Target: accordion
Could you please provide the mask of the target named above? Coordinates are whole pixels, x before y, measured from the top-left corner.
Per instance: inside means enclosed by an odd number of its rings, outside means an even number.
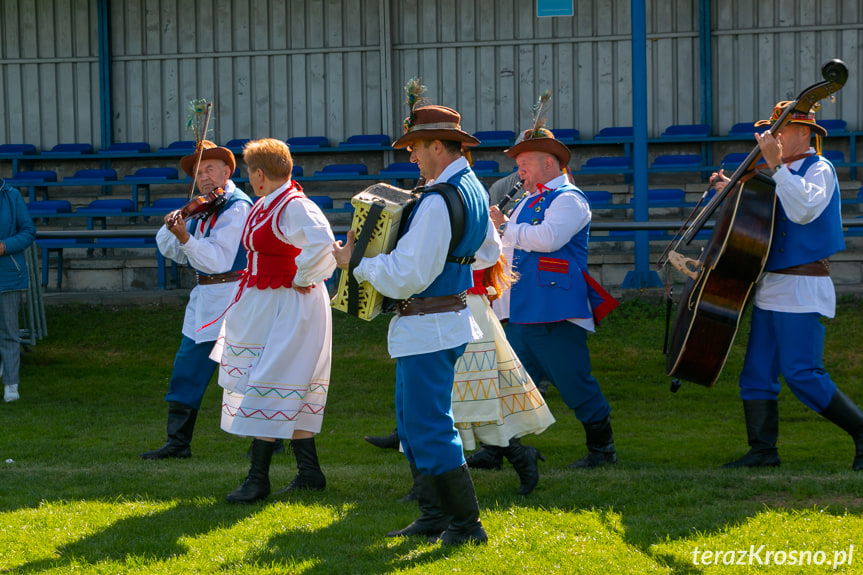
[[[351,227],[356,242],[354,256],[348,270],[341,270],[337,292],[330,302],[333,308],[369,321],[384,311],[386,297],[379,293],[367,282],[356,282],[351,271],[362,257],[373,257],[377,255],[389,253],[395,246],[403,219],[406,219],[416,197],[411,192],[386,184],[381,183],[370,186],[350,199],[354,210]]]

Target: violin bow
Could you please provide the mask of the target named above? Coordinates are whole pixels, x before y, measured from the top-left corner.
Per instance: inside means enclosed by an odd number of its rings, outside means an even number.
[[[187,201],[192,197],[195,187],[200,164],[202,160],[203,148],[203,141],[206,137],[212,109],[212,103],[205,99],[193,100],[190,104],[190,116],[187,122],[187,128],[192,129],[196,143],[196,157],[190,185],[187,195]]]

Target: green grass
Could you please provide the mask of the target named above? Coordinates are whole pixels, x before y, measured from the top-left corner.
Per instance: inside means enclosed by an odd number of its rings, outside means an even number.
[[[248,441],[219,430],[220,389],[212,384],[205,397],[189,461],[142,461],[137,454],[163,443],[166,408],[163,398],[179,338],[182,307],[158,306],[118,309],[78,306],[48,307],[49,336],[23,356],[21,401],[0,405],[0,462],[0,500],[0,573],[14,573],[442,573],[863,573],[863,474],[850,472],[853,444],[845,434],[800,404],[786,389],[780,398],[780,453],[784,462],[780,469],[723,470],[721,464],[742,454],[748,448],[736,381],[747,335],[743,327],[721,378],[711,390],[688,383],[672,395],[661,352],[665,326],[663,306],[647,301],[625,301],[590,339],[594,372],[610,401],[619,462],[616,466],[578,473],[565,467],[584,453],[584,432],[553,388],[547,399],[558,422],[542,435],[524,439],[547,457],[538,489],[526,499],[516,495],[518,480],[512,469],[473,472],[489,546],[445,549],[420,539],[387,539],[384,532],[406,525],[418,514],[414,504],[396,502],[410,488],[407,464],[398,452],[377,450],[362,440],[364,434],[387,434],[394,426],[393,401],[394,362],[386,356],[386,317],[367,323],[334,311],[334,358],[329,403],[317,447],[329,487],[323,492],[274,496],[258,506],[232,506],[222,500],[246,475]],[[847,395],[863,403],[860,335],[863,325],[863,302],[843,298],[836,319],[828,322],[825,365]],[[296,473],[290,456],[276,455],[270,474],[275,489],[287,484]],[[744,566],[723,564],[750,549],[762,551]],[[792,559],[812,557],[810,565],[791,566]],[[845,565],[831,565],[845,551]],[[780,557],[765,561],[767,551]]]

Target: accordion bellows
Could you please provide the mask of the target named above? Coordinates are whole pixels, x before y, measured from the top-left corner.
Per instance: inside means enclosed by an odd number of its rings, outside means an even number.
[[[363,255],[369,257],[388,253],[395,247],[404,208],[414,197],[411,192],[386,184],[380,183],[371,186],[354,196],[351,200],[354,210],[351,226],[355,238],[359,239],[371,207],[375,203],[381,204],[383,208],[375,224]],[[357,317],[369,321],[382,312],[385,297],[379,293],[367,282],[359,282],[359,305]],[[331,302],[333,309],[348,312],[348,273],[343,270],[340,274],[338,289]]]

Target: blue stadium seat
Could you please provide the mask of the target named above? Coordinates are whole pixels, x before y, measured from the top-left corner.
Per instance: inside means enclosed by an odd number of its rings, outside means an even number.
[[[418,164],[411,162],[394,162],[380,170],[379,174],[381,177],[400,178],[418,178],[420,174]]]
[[[292,170],[292,178],[295,178],[302,177],[304,173],[304,170],[302,166],[293,165]]]
[[[62,213],[72,213],[71,204],[68,200],[46,200],[44,201],[32,201],[27,204],[28,211],[32,217],[56,215]]]
[[[493,130],[489,131],[477,131],[472,135],[479,140],[481,145],[486,146],[510,146],[515,140],[516,136],[515,132],[508,130]]]
[[[88,183],[93,182],[116,181],[118,178],[117,171],[113,169],[84,169],[76,171],[74,175],[65,177],[63,180],[65,182],[70,180],[79,181],[83,184],[84,182]]]
[[[33,171],[20,171],[13,177],[6,180],[7,183],[11,185],[22,184],[32,184],[34,182],[57,182],[57,172],[50,170],[35,170]]]
[[[669,172],[694,171],[705,165],[701,156],[697,154],[673,154],[671,155],[663,155],[657,156],[651,164],[651,169],[656,172]]]
[[[662,189],[649,189],[647,193],[648,206],[661,207],[672,207],[683,206],[685,199],[685,193],[683,189],[669,188]],[[633,198],[630,203],[634,202]]]
[[[370,135],[354,135],[350,136],[344,141],[339,143],[339,147],[377,149],[389,148],[391,140],[390,140],[389,136],[382,134],[374,134]]]
[[[828,136],[839,135],[843,135],[847,130],[847,122],[840,119],[817,119],[816,123],[826,129],[828,133]]]
[[[37,153],[37,148],[31,144],[0,144],[0,155],[32,155]]]
[[[196,142],[193,140],[182,140],[173,142],[166,147],[160,147],[158,152],[166,152],[188,154],[194,152],[196,148]]]
[[[660,137],[663,139],[685,139],[700,140],[710,135],[710,126],[703,124],[680,124],[670,126],[663,131]]]
[[[311,200],[323,210],[333,209],[333,199],[329,196],[323,196],[311,195],[307,197]]]
[[[150,152],[150,145],[145,142],[117,142],[112,144],[106,149],[100,152],[101,155],[122,155],[138,153],[146,153]]]
[[[236,154],[237,153],[241,153],[245,145],[251,140],[247,138],[240,138],[238,139],[232,139],[227,142],[224,147],[229,149]]]
[[[315,172],[315,176],[333,176],[368,175],[368,169],[366,165],[362,164],[331,164],[325,166],[320,170]]]
[[[838,150],[822,150],[822,156],[831,162],[835,166],[841,164],[843,164],[845,160],[843,151]]]
[[[160,198],[154,201],[151,205],[143,207],[140,212],[147,214],[163,215],[183,207],[187,202],[186,197],[177,197],[175,198]]]
[[[581,167],[581,172],[592,173],[615,173],[624,170],[629,170],[632,165],[632,159],[628,156],[612,156],[608,157],[593,157],[588,159]]]
[[[748,157],[749,153],[739,152],[741,153],[732,153],[726,154],[723,158],[721,162],[721,169],[728,171],[733,171]]]
[[[135,207],[131,199],[98,199],[92,201],[85,207],[79,207],[77,210],[78,213],[108,213],[120,215],[127,212],[135,212]]]
[[[601,140],[605,139],[612,140],[623,140],[632,139],[634,133],[632,127],[606,127],[597,132],[594,137],[595,140]]]
[[[58,144],[51,148],[51,150],[41,152],[43,155],[62,154],[88,154],[93,152],[93,148],[91,144],[85,143],[69,143],[65,144]]]
[[[472,167],[473,171],[480,177],[492,177],[498,175],[500,170],[499,163],[493,160],[482,160],[478,161],[475,161]]]
[[[328,148],[330,145],[328,139],[322,136],[316,136],[312,137],[295,137],[289,138],[286,142],[290,147],[292,152],[315,151],[324,148]]]
[[[863,236],[863,226],[848,226],[848,230],[843,234],[846,236]],[[859,215],[854,219],[863,219],[863,215]],[[861,194],[863,194],[863,188],[861,188]],[[857,195],[860,197],[860,194]]]
[[[584,191],[592,207],[600,207],[612,204],[612,193],[608,191]]]
[[[556,140],[568,145],[574,143],[580,139],[580,135],[579,130],[575,129],[553,129],[552,131]]]
[[[760,133],[770,128],[767,126],[755,127],[754,122],[735,123],[728,133],[728,137],[737,138],[749,138],[754,139],[753,134],[757,132]]]
[[[128,181],[151,180],[164,180],[179,179],[178,169],[171,167],[160,167],[158,168],[141,168],[136,170],[134,174],[126,176],[124,179]]]

